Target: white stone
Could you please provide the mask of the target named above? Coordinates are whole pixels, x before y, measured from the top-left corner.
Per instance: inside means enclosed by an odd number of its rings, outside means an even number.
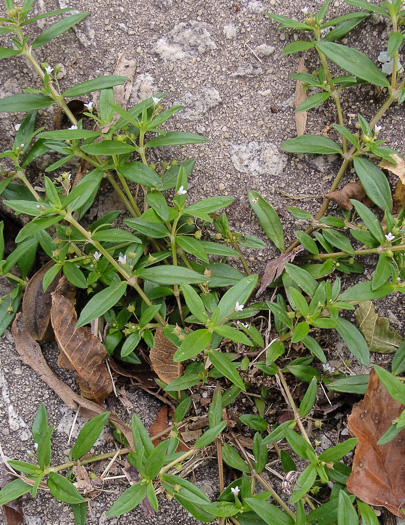
[[[281,153],[275,144],[268,142],[258,142],[254,141],[240,144],[232,144],[230,150],[231,160],[236,170],[243,173],[248,173],[252,175],[266,175],[277,176],[281,175],[287,163],[287,156]]]

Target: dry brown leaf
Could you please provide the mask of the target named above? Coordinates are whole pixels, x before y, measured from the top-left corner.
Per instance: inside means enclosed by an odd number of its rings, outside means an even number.
[[[402,183],[405,184],[405,161],[401,156],[394,154],[389,155],[396,163],[396,165],[387,161],[383,159],[379,164],[379,168],[385,169],[393,173],[398,176]]]
[[[393,197],[394,208],[398,213],[402,208],[404,205],[405,207],[405,185],[400,181],[402,180],[398,180],[396,188]]]
[[[295,119],[297,132],[297,136],[303,135],[306,129],[307,115],[307,111],[303,111],[295,114]],[[303,103],[307,98],[307,91],[303,89],[303,82],[298,80],[296,83],[295,98],[295,108],[297,109],[299,105]],[[297,71],[299,73],[307,73],[308,71],[305,66],[305,62],[304,57],[302,57],[299,64]]]
[[[265,272],[261,279],[261,286],[256,294],[256,298],[257,297],[262,294],[267,287],[268,286],[283,273],[285,264],[293,261],[296,256],[304,249],[300,246],[288,253],[283,253],[278,257],[269,261],[266,266]]]
[[[60,271],[44,293],[43,288],[43,278],[49,269],[55,264],[54,261],[49,261],[46,265],[41,268],[30,280],[25,290],[22,304],[22,308],[25,326],[27,330],[34,339],[40,341],[49,341],[54,339],[50,316],[52,302],[51,293],[54,292],[58,284],[60,276]]]
[[[37,342],[33,339],[25,328],[21,314],[17,314],[12,326],[12,333],[16,347],[18,353],[22,362],[32,368],[37,374],[61,399],[65,404],[75,411],[80,407],[82,417],[89,419],[97,415],[106,412],[101,406],[77,394],[57,377],[50,368],[47,363]],[[122,432],[132,448],[134,448],[131,428],[112,411],[108,420]]]
[[[370,374],[368,389],[363,400],[354,407],[348,419],[348,429],[359,439],[355,453],[352,472],[347,481],[348,490],[363,501],[371,505],[383,506],[396,516],[403,517],[401,508],[405,508],[405,456],[404,452],[405,434],[405,428],[389,443],[380,446],[376,444],[380,437],[392,426],[392,421],[400,415],[405,406],[392,398],[383,386],[374,370]]]
[[[115,86],[113,87],[115,104],[119,104],[122,108],[126,109],[127,104],[132,92],[133,85],[136,69],[136,61],[124,53],[122,53],[119,58],[113,75],[126,76],[130,80],[121,85]],[[106,133],[112,124],[120,117],[117,113],[113,118],[113,122],[106,125],[102,130],[103,133]]]
[[[168,428],[169,424],[169,406],[163,406],[158,413],[156,417],[149,430],[151,438],[162,432]],[[157,446],[163,439],[159,438],[154,441],[154,446]]]
[[[118,374],[127,377],[135,379],[139,383],[142,388],[150,389],[154,389],[158,388],[155,378],[157,377],[155,373],[149,367],[147,368],[141,365],[133,365],[129,363],[125,363],[125,366],[120,365],[119,362],[113,361],[115,360],[110,357],[108,361],[112,370]]]
[[[150,358],[153,368],[160,380],[168,384],[173,380],[181,376],[183,369],[182,365],[173,361],[173,356],[177,349],[177,347],[164,336],[162,327],[155,331],[155,346],[150,352]]]
[[[59,366],[75,372],[83,396],[101,404],[113,390],[112,382],[105,362],[106,354],[105,347],[97,337],[92,335],[88,327],[75,328],[77,317],[76,311],[70,301],[64,296],[54,292],[52,298],[51,320],[57,342],[61,353],[58,362]]]
[[[366,195],[363,187],[360,182],[352,182],[347,184],[341,189],[324,195],[329,199],[334,201],[341,207],[347,210],[352,210],[353,206],[350,201],[350,199],[355,199],[359,201],[362,201]]]

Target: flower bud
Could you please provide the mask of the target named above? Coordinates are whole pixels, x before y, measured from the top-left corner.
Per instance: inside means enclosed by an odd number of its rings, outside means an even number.
[[[171,166],[177,166],[178,165],[178,161],[176,160],[172,160],[171,162]]]
[[[162,161],[161,165],[164,170],[167,170],[169,166],[169,165],[166,161]]]
[[[132,304],[128,305],[127,308],[128,312],[133,313],[135,310],[135,306]]]
[[[192,217],[188,217],[186,220],[186,224],[190,226],[192,226],[194,223],[194,219]]]
[[[387,250],[385,253],[386,257],[390,258],[394,257],[392,256],[394,255],[392,250]]]
[[[153,163],[149,164],[149,167],[154,171],[156,170],[156,166],[155,163],[151,162]]]
[[[196,231],[194,235],[194,236],[197,240],[201,239],[202,235],[201,231]]]

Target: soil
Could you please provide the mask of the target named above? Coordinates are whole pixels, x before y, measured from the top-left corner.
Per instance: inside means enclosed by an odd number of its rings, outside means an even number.
[[[196,132],[211,140],[206,144],[159,150],[150,161],[196,157],[196,165],[189,183],[188,197],[193,201],[218,194],[235,196],[228,214],[232,230],[259,236],[266,242],[266,250],[248,252],[253,271],[262,274],[268,260],[279,253],[266,239],[248,203],[247,191],[259,191],[281,215],[287,241],[294,239],[294,230],[304,228],[287,212],[286,205],[294,205],[316,213],[339,168],[339,160],[333,156],[287,155],[279,149],[283,141],[296,135],[294,116],[295,83],[288,76],[297,70],[301,54],[282,56],[283,47],[301,37],[295,30],[278,30],[278,24],[265,17],[265,12],[272,12],[301,20],[304,5],[315,11],[322,5],[317,1],[243,0],[87,0],[36,0],[35,14],[69,6],[92,13],[86,20],[51,43],[35,50],[38,61],[62,66],[61,90],[97,76],[112,74],[122,52],[136,61],[136,75],[129,106],[158,93],[165,93],[164,107],[180,104],[185,108],[169,121],[167,129]],[[68,438],[74,415],[31,369],[21,364],[8,330],[0,342],[0,419],[0,442],[6,457],[30,462],[34,447],[30,431],[39,404],[45,403],[51,424],[55,426],[53,442],[53,464],[64,463],[69,449]],[[159,513],[148,516],[140,507],[120,518],[106,518],[105,513],[127,485],[117,482],[106,487],[91,503],[88,523],[165,524],[191,525],[198,522],[175,503],[159,496]],[[26,523],[31,525],[74,524],[69,505],[57,501],[45,491],[34,500],[29,496],[22,497]],[[347,43],[365,52],[374,60],[386,48],[387,34],[385,23],[378,17],[371,17],[347,37]],[[26,63],[17,57],[4,60],[0,72],[0,97],[21,93],[22,88],[40,87],[35,74]],[[357,90],[348,90],[343,106],[344,120],[349,123],[359,111],[369,120],[386,96],[365,86]],[[387,139],[389,146],[405,155],[403,107],[390,109],[382,121],[382,138]],[[394,294],[391,298],[375,301],[376,312],[388,316],[393,327],[404,337],[404,296]],[[132,405],[147,427],[153,422],[161,405],[156,399],[139,389],[129,394]],[[194,472],[197,483],[212,499],[218,496],[216,462],[208,460]],[[336,119],[334,105],[326,103],[308,114],[307,133],[319,133]],[[22,114],[0,114],[0,151],[11,146]],[[328,360],[338,366],[348,357],[348,351],[337,335],[326,342]],[[336,442],[342,413],[334,413],[320,439],[325,448]],[[34,184],[40,185],[45,167],[50,164],[50,157],[43,157],[31,175]],[[352,10],[342,0],[331,2],[329,17],[337,16]],[[105,434],[94,447],[95,453],[114,450],[114,443]],[[54,108],[41,111],[40,123],[51,127],[55,115]],[[56,369],[57,344],[49,344],[43,350]],[[47,19],[27,27],[31,35],[37,35],[50,24]],[[356,281],[369,278],[377,261],[371,257],[363,262],[369,276],[356,276]],[[317,66],[315,54],[307,53],[306,64],[308,70]],[[287,408],[281,396],[272,406],[281,411]],[[105,211],[111,204],[111,191],[104,193]],[[390,356],[372,355],[372,365]],[[7,35],[1,35],[2,46],[12,45]],[[62,372],[63,379],[74,387],[74,380]],[[368,373],[364,367],[353,366],[356,373]],[[354,173],[347,173],[344,183],[355,179]],[[354,283],[354,279],[344,279],[344,288]],[[79,419],[74,431],[76,436],[83,422]],[[331,205],[331,214],[338,214],[338,208]],[[80,97],[86,102],[94,99],[90,96]],[[332,130],[328,137],[337,138]],[[396,181],[390,176],[392,187]]]

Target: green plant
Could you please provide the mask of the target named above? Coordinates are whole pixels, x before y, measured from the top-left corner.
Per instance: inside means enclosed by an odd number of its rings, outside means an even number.
[[[351,470],[341,459],[356,445],[356,439],[349,439],[317,455],[304,425],[314,405],[321,380],[330,390],[365,394],[369,376],[320,375],[318,362],[328,366],[326,355],[316,338],[325,331],[335,329],[361,365],[370,366],[370,350],[363,335],[341,312],[354,309],[356,304],[405,291],[405,208],[395,215],[387,178],[371,159],[380,158],[395,164],[393,150],[382,145],[377,124],[392,103],[405,101],[405,88],[398,71],[398,52],[403,40],[404,11],[399,0],[377,6],[358,0],[346,1],[365,10],[324,22],[330,0],[326,1],[314,17],[306,11],[304,23],[273,14],[269,16],[283,25],[312,34],[310,40],[291,43],[283,53],[316,50],[322,64],[315,73],[291,75],[319,92],[309,97],[297,111],[307,111],[330,98],[335,102],[339,123],[332,126],[342,137],[342,145],[324,137],[305,135],[286,141],[281,148],[290,153],[342,155],[342,165],[330,190],[335,191],[347,169],[352,163],[367,195],[384,213],[386,233],[377,214],[356,199],[351,199],[352,211],[342,210],[342,217],[325,216],[330,200],[326,198],[316,216],[294,207],[287,208],[297,219],[310,222],[306,231],[296,231],[297,240],[285,250],[283,226],[273,207],[256,191],[249,192],[249,201],[266,235],[283,254],[278,266],[280,292],[274,300],[246,305],[257,287],[258,275],[251,275],[242,247],[261,248],[263,241],[231,231],[226,215],[218,211],[232,203],[232,197],[211,197],[189,205],[186,198],[195,159],[157,166],[147,161],[150,148],[200,143],[207,140],[193,133],[169,132],[159,128],[182,107],[163,109],[163,93],[146,100],[127,110],[115,103],[113,87],[126,81],[126,77],[106,76],[78,84],[61,93],[56,80],[57,69],[36,61],[33,51],[81,21],[88,13],[71,15],[50,26],[31,43],[22,29],[40,17],[28,18],[34,1],[25,1],[22,8],[6,0],[7,17],[1,18],[0,34],[13,34],[14,48],[0,48],[0,59],[22,54],[35,68],[43,85],[41,89],[26,89],[24,94],[0,99],[0,111],[26,112],[11,149],[0,155],[13,166],[1,172],[0,193],[13,211],[33,217],[18,233],[16,250],[0,263],[2,273],[15,287],[0,304],[0,333],[12,322],[39,246],[54,263],[43,278],[44,291],[61,271],[71,284],[83,291],[77,329],[102,316],[108,324],[105,340],[106,354],[126,363],[139,364],[138,347],[154,348],[157,328],[177,347],[173,361],[186,363],[185,373],[168,384],[158,383],[178,403],[169,437],[156,447],[137,415],[132,418],[133,449],[121,449],[142,479],[124,492],[108,512],[109,516],[123,515],[147,497],[155,511],[158,507],[154,481],[199,520],[238,523],[358,523],[357,512],[344,484]],[[45,407],[41,405],[34,423],[33,437],[38,446],[38,465],[9,460],[8,466],[25,474],[6,486],[0,493],[1,505],[31,490],[34,497],[44,480],[55,498],[71,504],[78,524],[86,522],[85,501],[73,484],[70,470],[80,459],[82,464],[105,459],[106,455],[83,459],[96,440],[110,414],[100,414],[86,424],[71,451],[72,462],[50,468],[52,427],[48,426]],[[265,377],[275,375],[295,417],[268,432],[265,411],[267,391],[263,385],[256,399],[257,414],[240,415],[239,421],[254,431],[252,459],[232,429],[225,439],[226,407],[252,388],[247,371],[257,370]],[[387,17],[392,26],[387,52],[393,59],[391,82],[363,53],[335,43],[374,11]],[[223,462],[243,474],[221,491],[218,501],[212,503],[202,491],[171,470],[213,443],[217,446],[220,472]],[[262,474],[268,463],[268,445],[283,439],[306,466],[291,488],[289,507]],[[188,452],[178,452],[181,425],[192,403],[187,389],[218,380],[218,386],[208,412],[208,428]],[[367,83],[387,89],[387,98],[370,123],[359,114],[359,129],[353,133],[344,124],[341,99],[345,89]],[[95,201],[103,178],[109,182],[124,203],[130,217],[123,220],[128,229],[112,226],[120,213],[112,211],[86,227],[86,213]],[[395,354],[391,373],[376,367],[379,377],[392,397],[404,403],[403,367],[405,348],[403,343]],[[37,109],[57,104],[71,122],[71,128],[51,131],[35,128]],[[29,163],[51,150],[61,156],[45,170],[54,177],[44,177],[44,199],[29,182]],[[333,274],[363,273],[360,256],[378,254],[378,262],[372,280],[361,282],[341,293],[341,279]],[[85,129],[71,112],[65,98],[81,96],[100,89],[98,113],[89,102],[84,113],[95,129]],[[89,170],[73,188],[70,174],[58,172],[73,157],[87,163]],[[254,317],[262,311],[274,317],[274,339],[267,345]],[[298,407],[285,376],[309,383]],[[275,446],[285,474],[297,470],[293,457]],[[317,506],[312,496],[331,481],[335,483],[327,502]],[[404,426],[404,412],[380,440],[383,444],[394,438]],[[285,350],[300,342],[309,354],[290,360]],[[362,519],[376,520],[373,510],[361,501],[357,507]],[[328,58],[350,74],[332,78]],[[294,250],[300,243],[308,254],[299,258],[302,265],[293,264]],[[238,259],[246,274],[238,271],[227,260]],[[140,208],[139,188],[144,194],[143,213]],[[64,9],[39,16],[54,16],[69,10]],[[224,339],[232,343],[231,353],[225,350]],[[246,352],[236,352],[236,344],[249,348]],[[0,255],[4,256],[4,240],[1,234]],[[273,280],[262,278],[262,290]],[[255,493],[256,482],[266,491]],[[10,271],[17,265],[20,277]],[[254,357],[265,354],[265,360],[257,361]],[[69,469],[67,478],[57,473]],[[324,37],[321,30],[333,26]],[[271,496],[279,506],[266,501]]]

